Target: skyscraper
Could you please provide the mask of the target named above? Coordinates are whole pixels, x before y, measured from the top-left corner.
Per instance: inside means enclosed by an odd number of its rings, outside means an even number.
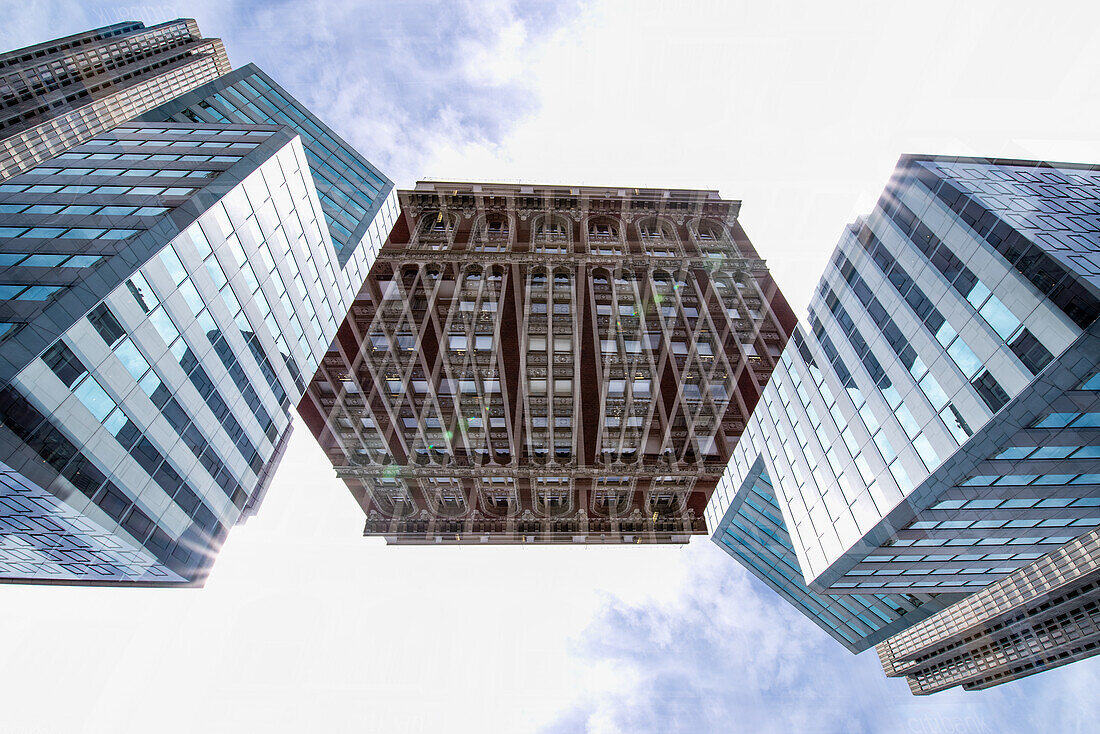
[[[1100,175],[1095,167],[1037,162],[905,156],[871,215],[847,227],[812,300],[806,325],[796,328],[707,512],[716,528],[728,528],[741,497],[765,474],[771,481],[790,550],[735,547],[730,551],[753,560],[784,553],[803,578],[786,592],[801,600],[905,594],[923,602],[905,615],[905,627],[933,613],[943,619],[969,595],[1057,550],[1100,523],[1100,381],[1100,343],[1096,318],[1100,310]],[[863,639],[862,647],[882,638],[876,631]]]
[[[397,205],[393,182],[254,64],[248,64],[178,96],[137,118],[149,122],[170,121],[217,124],[287,125],[300,135],[340,269],[341,285],[354,295],[365,280],[371,264],[395,221]]]
[[[420,182],[414,190],[400,192],[401,216],[298,410],[367,514],[366,533],[397,543],[670,543],[706,532],[701,512],[794,325],[790,310],[737,221],[739,204],[707,191]]]
[[[148,28],[132,20],[0,54],[0,180],[26,170],[73,145],[89,139],[231,69],[220,39],[202,39],[194,19],[177,19]]]
[[[969,690],[983,689],[1089,657],[1100,649],[1100,529],[1093,529],[1031,564],[1017,570],[954,605],[878,644],[877,652],[888,676],[905,676],[914,695],[925,695],[959,685]]]
[[[207,121],[127,122],[88,139],[55,141],[66,151],[0,183],[0,581],[202,585],[227,529],[256,511],[290,434],[289,407],[299,401],[396,215],[392,183],[253,66],[248,75],[278,100],[282,114],[270,124],[255,124],[256,117]],[[360,217],[350,238],[318,196],[318,180],[330,201],[353,174],[373,181],[345,207]]]

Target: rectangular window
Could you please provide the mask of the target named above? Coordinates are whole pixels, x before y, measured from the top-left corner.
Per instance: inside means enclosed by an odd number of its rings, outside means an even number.
[[[1039,374],[1045,366],[1052,361],[1053,356],[1027,329],[1023,329],[1010,346],[1013,352],[1033,375]]]
[[[112,346],[125,335],[124,329],[107,305],[103,303],[94,308],[88,315],[88,319],[107,345]]]
[[[145,313],[150,312],[159,302],[144,277],[140,273],[136,273],[126,281],[127,287]]]
[[[58,341],[43,353],[43,360],[67,387],[70,387],[88,370],[64,342]]]
[[[969,381],[974,376],[982,366],[981,361],[961,338],[956,338],[946,350],[953,360]]]
[[[995,413],[1009,401],[1009,396],[992,376],[988,371],[983,371],[981,375],[972,382],[979,395],[987,405],[991,411]]]
[[[83,405],[90,411],[97,421],[102,423],[117,406],[103,388],[92,376],[81,383],[74,393]]]

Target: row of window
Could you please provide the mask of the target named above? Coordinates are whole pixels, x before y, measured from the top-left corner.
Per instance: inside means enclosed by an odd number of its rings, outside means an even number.
[[[201,551],[185,540],[176,543],[154,523],[151,518],[116,485],[55,426],[21,395],[10,387],[0,389],[0,421],[24,441],[43,461],[61,474],[76,488],[138,540],[163,560],[170,558],[185,564],[203,556]],[[145,439],[136,437],[135,431],[128,430],[123,434],[125,438],[124,449],[131,451],[144,469],[159,472],[161,482],[172,490],[168,493],[203,531],[199,537],[219,537],[224,531],[213,515],[184,483],[176,484],[179,477],[165,462],[155,462],[159,452]]]
[[[59,286],[41,286],[21,284],[0,284],[0,301],[10,300],[27,301],[45,301],[51,297],[63,287]]]
[[[24,253],[0,253],[0,268],[18,265],[24,267],[56,267],[79,268],[91,267],[103,259],[100,255],[37,254]]]
[[[910,241],[944,277],[1012,350],[1033,375],[1037,375],[1054,357],[1022,324],[1020,320],[978,278],[909,208],[899,201],[894,201],[889,209],[888,214]]]
[[[263,460],[210,377],[191,348],[182,338],[166,312],[156,301],[143,277],[138,273],[125,283],[132,294],[136,291],[145,297],[136,299],[141,307],[149,313],[151,322],[165,340],[170,352],[177,360],[190,381],[206,403],[253,472],[258,474],[263,466]],[[152,396],[164,383],[130,338],[123,338],[113,345],[114,352],[127,370],[147,395]],[[152,299],[154,308],[148,308],[145,298]]]
[[[256,147],[257,143],[249,142],[211,140],[207,141],[189,140],[174,141],[122,139],[112,139],[100,137],[89,140],[83,145],[102,147],[117,145],[135,148],[139,147],[154,148],[168,148],[173,147],[195,149],[211,149],[236,148],[246,151]],[[239,131],[226,131],[196,130],[196,133],[223,133],[227,135],[241,135]],[[271,132],[264,132],[263,136],[271,136]]]
[[[163,177],[180,179],[185,178],[214,178],[222,172],[217,169],[168,168],[170,169],[133,167],[127,168],[45,168],[39,167],[30,172],[35,175],[73,176],[83,178],[99,176],[115,177]]]
[[[1088,445],[1084,446],[1072,445],[1062,446],[1052,445],[1038,446],[1015,446],[1005,449],[994,455],[992,459],[1009,459],[1013,460],[1028,459],[1047,460],[1069,458],[1079,459],[1090,458],[1100,458],[1100,445]]]
[[[949,181],[924,166],[918,166],[910,171],[911,179],[902,179],[898,185],[903,186],[913,179],[919,182],[979,235],[1013,268],[1031,282],[1033,286],[1059,308],[1080,328],[1087,328],[1100,314],[1100,300],[1078,281],[1077,277],[1008,224],[1002,221],[978,200],[965,194]],[[888,201],[884,209],[890,214]],[[898,199],[896,195],[888,198]]]
[[[105,153],[73,152],[67,152],[57,156],[53,160],[86,160],[105,161],[110,160],[151,161],[206,162],[236,163],[243,155],[211,155],[177,154]],[[42,169],[33,169],[37,173]],[[270,133],[263,133],[263,135],[270,135]]]
[[[996,475],[974,475],[961,482],[959,486],[1015,486],[1038,485],[1051,485],[1055,486],[1085,484],[1100,484],[1100,474],[1094,473],[1061,473],[1057,474],[1018,474]],[[1038,506],[1064,506],[1056,503],[1064,500],[1068,504],[1070,500],[1066,498],[1056,498],[1052,500],[1055,504]],[[1003,504],[999,506],[1010,506]]]
[[[66,205],[44,204],[7,203],[0,205],[0,214],[17,214],[79,216],[95,215],[106,216],[158,216],[171,210],[167,207],[137,206],[105,206],[80,204]]]
[[[1059,508],[1089,508],[1100,507],[1100,497],[1061,497],[1031,498],[1024,497],[1011,499],[983,498],[968,500],[943,500],[930,507],[931,510],[981,510],[1004,509]],[[989,486],[999,475],[984,478],[976,484],[979,486]]]
[[[115,241],[125,239],[136,234],[141,230],[133,229],[97,228],[17,227],[0,227],[0,239],[66,239]]]
[[[139,384],[179,436],[216,482],[240,509],[247,497],[236,479],[204,437],[202,432],[189,417],[187,413],[159,379],[146,379]],[[124,432],[131,433],[139,432],[138,428],[110,396],[94,376],[87,374],[71,391],[100,424],[117,438]],[[46,362],[62,380],[67,382],[79,361],[61,341],[43,355]],[[89,315],[89,319],[110,347],[116,344],[123,329],[104,303]]]
[[[995,413],[1009,401],[1007,394],[973,351],[957,333],[874,233],[865,225],[860,228],[857,239],[889,281],[929,332],[940,344],[965,377],[974,387],[991,412]]]
[[[139,186],[134,187],[111,185],[64,185],[42,184],[10,184],[0,184],[0,193],[30,193],[34,194],[49,193],[74,194],[90,194],[120,196],[124,195],[145,196],[186,197],[192,195],[197,189],[193,188],[173,187]]]
[[[201,228],[195,225],[184,233],[203,259],[207,271],[219,292],[243,340],[247,343],[260,370],[277,400],[285,410],[289,405],[289,399],[252,326],[231,287],[225,272],[214,254]],[[205,305],[195,291],[191,304],[193,311],[197,308],[200,315],[204,313]],[[250,402],[263,427],[266,422],[261,417],[261,408],[258,399]],[[207,334],[217,331],[212,318],[207,314],[209,321]],[[219,332],[213,341],[224,338]],[[188,293],[195,287],[189,283]],[[228,231],[228,218],[226,222],[224,231]]]
[[[160,254],[160,260],[165,266],[203,332],[252,411],[270,443],[274,444],[277,437],[275,425],[227,341],[209,312],[193,283],[187,280],[187,274],[170,244]],[[184,348],[180,331],[163,307],[157,307],[150,314],[150,320],[172,353]],[[188,232],[192,237],[202,238],[201,230],[196,227]]]
[[[833,262],[839,269],[849,287],[863,305],[873,324],[877,326],[900,361],[907,369],[924,396],[939,415],[956,441],[961,445],[972,433],[970,426],[955,406],[950,403],[947,395],[910,344],[908,340],[849,260],[842,253],[838,253]],[[883,380],[879,382],[882,393],[893,410],[899,411],[902,401],[902,397],[896,386],[883,375]],[[904,420],[908,413],[908,408],[899,416],[899,420]],[[909,414],[909,422],[915,423]]]

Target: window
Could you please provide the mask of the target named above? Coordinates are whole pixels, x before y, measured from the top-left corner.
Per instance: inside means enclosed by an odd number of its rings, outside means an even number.
[[[545,217],[536,225],[535,236],[536,241],[553,242],[563,242],[567,240],[568,235],[565,223],[560,219],[556,217]]]
[[[89,313],[87,318],[109,347],[112,346],[125,335],[125,330],[105,303],[99,305]]]
[[[616,226],[609,222],[596,222],[589,225],[589,238],[595,241],[600,241],[613,240],[618,238],[618,230]]]
[[[995,413],[1009,401],[1009,396],[992,376],[988,371],[983,371],[981,375],[972,382],[979,395],[987,405],[991,411]]]
[[[43,360],[46,364],[67,387],[70,387],[88,370],[65,343],[58,341],[43,354]]]

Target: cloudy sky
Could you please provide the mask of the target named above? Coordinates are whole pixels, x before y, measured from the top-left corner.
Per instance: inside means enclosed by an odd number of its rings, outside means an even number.
[[[65,732],[688,732],[1092,732],[1099,717],[1100,657],[986,692],[913,698],[902,680],[885,680],[872,651],[853,658],[703,538],[683,548],[392,548],[361,537],[363,516],[301,425],[260,515],[233,532],[204,591],[0,587],[0,731],[18,734]],[[900,153],[916,151],[1100,162],[1100,27],[1093,6],[1082,3],[902,3],[628,2],[238,2],[231,0],[126,4],[0,0],[0,48],[9,49],[120,20],[195,17],[206,35],[223,37],[234,65],[255,61],[404,187],[421,178],[712,188],[743,201],[742,222],[799,314],[845,223],[871,207]]]

